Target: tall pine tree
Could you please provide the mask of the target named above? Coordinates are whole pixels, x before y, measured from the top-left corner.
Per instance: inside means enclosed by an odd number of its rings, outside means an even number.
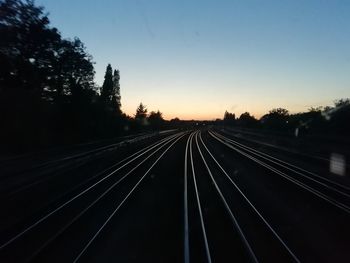
[[[146,119],[147,115],[147,109],[145,105],[144,106],[142,102],[141,102],[138,107],[137,107],[135,116],[135,120],[140,121],[144,121]]]
[[[113,79],[113,92],[112,103],[115,109],[118,114],[121,114],[121,102],[120,89],[120,85],[119,80],[120,82],[120,74],[119,70],[114,70]]]
[[[120,79],[120,75],[119,70],[114,70],[114,73],[110,64],[108,64],[105,75],[103,85],[101,91],[101,99],[104,109],[108,111],[116,113],[121,116],[121,104],[120,99],[121,101],[120,92],[120,85],[119,83]]]
[[[114,87],[113,80],[113,73],[112,68],[110,64],[108,64],[104,78],[104,80],[101,91],[101,101],[105,110],[112,111],[113,109],[111,103],[113,95],[113,85]]]

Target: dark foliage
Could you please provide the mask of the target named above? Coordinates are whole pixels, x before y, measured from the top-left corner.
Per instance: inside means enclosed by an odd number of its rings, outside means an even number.
[[[234,126],[236,124],[236,120],[235,115],[234,113],[230,113],[227,111],[225,111],[224,117],[223,122],[224,120],[224,125],[230,126]]]
[[[286,131],[288,127],[289,111],[283,108],[275,108],[277,109],[272,109],[269,113],[263,116],[260,121],[263,125],[263,127],[269,129],[269,130]]]
[[[295,136],[312,135],[332,137],[350,138],[350,99],[341,99],[334,102],[334,106],[312,108],[307,112],[293,114],[289,114],[289,111],[283,108],[278,108],[270,110],[268,114],[263,115],[259,120],[256,119],[247,112],[241,114],[238,119],[234,119],[235,115],[226,111],[223,120],[217,120],[213,123],[216,125],[233,126],[240,128],[264,129],[262,130],[276,134],[287,134]]]
[[[247,112],[243,113],[242,113],[238,119],[237,122],[239,126],[249,128],[254,128],[258,127],[258,121],[255,117],[251,115]]]
[[[159,130],[163,127],[164,127],[165,122],[162,116],[162,113],[158,110],[157,112],[153,111],[151,111],[148,117],[148,122],[150,126],[153,130]]]
[[[2,144],[12,150],[19,151],[24,151],[51,145],[73,143],[106,137],[115,136],[122,131],[127,121],[126,116],[121,113],[119,71],[112,72],[112,68],[108,64],[105,80],[101,92],[101,96],[97,93],[98,89],[94,83],[94,70],[92,56],[88,54],[83,43],[77,37],[73,40],[63,39],[57,29],[50,26],[49,20],[42,7],[35,6],[34,1],[6,0],[0,2],[0,102],[1,134]]]
[[[136,111],[134,118],[135,120],[134,124],[134,128],[138,130],[141,129],[147,128],[148,127],[147,112],[148,111],[145,105],[141,102],[137,108]]]

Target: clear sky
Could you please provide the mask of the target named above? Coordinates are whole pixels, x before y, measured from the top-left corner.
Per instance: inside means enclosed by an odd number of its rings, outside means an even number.
[[[141,101],[147,105],[149,111],[159,109],[167,120],[177,116],[181,119],[207,119],[222,118],[225,110],[238,114],[247,111],[258,117],[275,107],[283,107],[293,112],[305,111],[312,106],[329,105],[336,99],[350,97],[350,0],[278,0],[274,1],[264,0],[196,0],[37,0],[36,3],[44,6],[53,25],[59,29],[64,37],[79,37],[86,45],[89,53],[94,57],[97,83],[102,85],[106,65],[110,63],[121,71],[121,91],[123,112],[132,115]]]

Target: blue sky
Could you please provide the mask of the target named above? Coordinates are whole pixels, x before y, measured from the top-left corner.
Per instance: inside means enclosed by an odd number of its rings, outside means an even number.
[[[105,68],[108,63],[121,70],[121,84],[122,106],[125,112],[132,115],[141,101],[151,110],[161,110],[167,119],[177,116],[183,119],[212,119],[222,117],[225,110],[231,111],[237,114],[248,111],[258,117],[275,107],[284,107],[293,112],[305,111],[312,106],[329,105],[336,99],[350,96],[350,1],[327,0],[329,1],[297,0],[256,1],[250,0],[241,1],[145,0],[126,0],[122,1],[110,0],[42,0],[35,2],[44,6],[53,25],[59,29],[64,37],[78,36],[85,44],[89,52],[94,57],[97,83],[102,85]]]

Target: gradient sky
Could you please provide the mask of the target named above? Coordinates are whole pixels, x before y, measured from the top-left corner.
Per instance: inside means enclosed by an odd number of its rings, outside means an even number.
[[[292,113],[306,110],[312,106],[329,105],[336,99],[350,97],[350,1],[326,0],[278,0],[274,1],[262,0],[230,0],[226,1],[212,0],[123,0],[37,0],[36,3],[44,6],[53,25],[59,29],[64,37],[72,38],[77,35],[85,44],[89,53],[94,57],[97,83],[102,85],[106,65],[110,63],[121,71],[121,91],[123,112],[132,115],[140,101],[147,105],[149,111],[160,109],[166,119],[177,117],[184,119],[207,119],[222,118],[225,110],[238,114],[247,111],[258,117],[276,107],[288,108]]]

